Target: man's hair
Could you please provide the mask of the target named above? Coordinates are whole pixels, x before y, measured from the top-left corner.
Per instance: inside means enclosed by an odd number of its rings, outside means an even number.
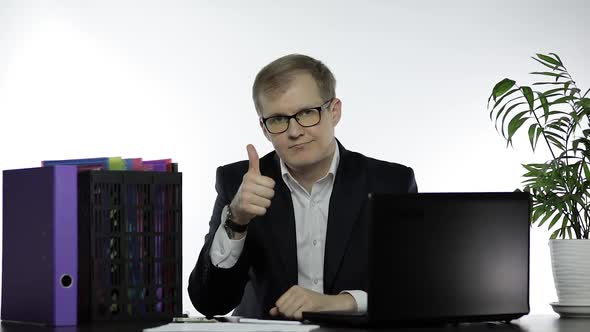
[[[294,74],[303,72],[311,75],[317,84],[321,98],[325,100],[335,97],[335,91],[336,81],[332,73],[325,64],[320,61],[308,56],[299,54],[290,54],[277,59],[270,63],[260,70],[255,79],[252,90],[252,95],[257,112],[262,115],[262,108],[259,97],[263,94],[271,98],[276,97],[287,90],[293,79]]]

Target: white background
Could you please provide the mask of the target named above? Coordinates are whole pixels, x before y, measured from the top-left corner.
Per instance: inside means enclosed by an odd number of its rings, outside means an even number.
[[[489,119],[485,104],[494,84],[506,76],[526,85],[536,78],[526,73],[543,68],[530,58],[535,52],[557,52],[584,91],[590,87],[588,1],[572,1],[248,1],[0,1],[0,170],[38,166],[41,160],[107,156],[140,157],[147,159],[173,157],[183,173],[184,233],[183,242],[184,288],[202,245],[215,198],[214,182],[216,166],[247,158],[245,145],[253,142],[262,156],[273,149],[260,132],[250,93],[252,82],[260,67],[280,56],[294,52],[307,54],[326,62],[338,80],[337,94],[343,101],[343,115],[335,133],[345,147],[366,155],[411,166],[415,171],[420,191],[511,191],[520,186],[522,168],[519,164],[549,159],[544,148],[533,155],[524,134],[516,139],[515,149],[507,149]],[[530,279],[531,314],[551,313],[549,302],[556,301],[548,249],[548,231],[532,228]],[[196,314],[184,290],[184,310]]]

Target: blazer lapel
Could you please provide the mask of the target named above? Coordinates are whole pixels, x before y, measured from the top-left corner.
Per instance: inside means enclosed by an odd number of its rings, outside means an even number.
[[[366,190],[366,173],[364,164],[359,164],[351,154],[338,143],[341,156],[330,200],[326,239],[326,243],[324,259],[324,293],[331,293],[334,286],[334,282],[347,246],[353,227],[358,218],[367,195]]]
[[[268,222],[269,226],[271,230],[273,247],[270,247],[279,249],[277,253],[283,265],[287,283],[286,288],[298,283],[297,251],[296,244],[296,230],[294,212],[290,191],[284,182],[281,175],[278,156],[275,154],[273,158],[269,158],[268,173],[264,175],[271,177],[275,180],[275,195],[272,200],[271,205],[267,212],[264,222]]]

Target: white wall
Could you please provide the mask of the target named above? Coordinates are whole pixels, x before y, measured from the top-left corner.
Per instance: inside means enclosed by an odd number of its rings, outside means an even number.
[[[216,166],[246,158],[246,143],[254,143],[262,155],[272,149],[259,130],[250,92],[255,73],[264,65],[278,57],[295,51],[322,59],[333,71],[338,81],[337,95],[343,100],[343,118],[335,133],[345,147],[371,156],[413,166],[421,191],[511,191],[519,186],[523,170],[519,164],[549,158],[543,149],[533,157],[524,136],[518,138],[514,149],[507,149],[488,118],[485,104],[494,84],[505,76],[530,84],[529,72],[540,69],[530,57],[537,52],[558,52],[582,89],[590,88],[589,44],[587,40],[589,5],[585,0],[556,2],[547,0],[509,1],[261,1],[35,1],[1,0],[0,5],[0,169],[38,166],[41,160],[101,156],[142,157],[148,159],[171,157],[178,161],[184,177],[184,281],[185,285],[203,242],[215,197],[214,178]],[[549,260],[547,230],[533,228],[531,248],[531,313],[551,313],[549,303],[556,300]],[[185,290],[184,308],[195,314]]]

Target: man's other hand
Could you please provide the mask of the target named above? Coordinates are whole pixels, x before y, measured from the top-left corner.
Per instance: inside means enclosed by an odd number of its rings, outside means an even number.
[[[283,316],[287,318],[299,320],[302,319],[302,311],[356,311],[356,302],[352,295],[345,293],[337,295],[326,295],[298,286],[293,286],[276,301],[275,306],[268,312],[273,316]]]

